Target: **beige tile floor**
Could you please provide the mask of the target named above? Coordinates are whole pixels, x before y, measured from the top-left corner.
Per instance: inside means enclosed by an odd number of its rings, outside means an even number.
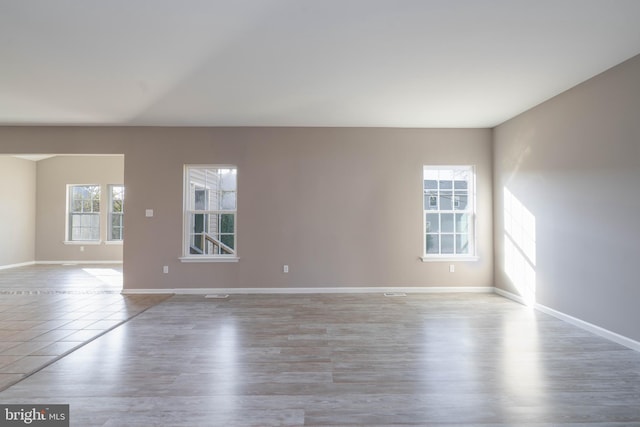
[[[120,294],[122,283],[122,270],[120,265],[80,266],[76,265],[56,266],[32,266],[0,270],[0,391],[5,389],[144,311],[168,297],[168,295],[141,295],[125,296]]]

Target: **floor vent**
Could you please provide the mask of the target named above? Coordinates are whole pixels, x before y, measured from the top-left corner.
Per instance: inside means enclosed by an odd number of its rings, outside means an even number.
[[[400,292],[386,292],[385,291],[384,296],[389,297],[406,297],[406,293]]]
[[[205,298],[212,299],[226,299],[230,296],[227,294],[209,294],[211,295],[206,295]]]

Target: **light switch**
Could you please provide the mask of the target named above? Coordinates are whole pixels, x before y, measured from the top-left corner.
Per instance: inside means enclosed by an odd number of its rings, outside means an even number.
[[[154,212],[153,209],[146,209],[145,214],[146,217],[152,217],[154,216]]]

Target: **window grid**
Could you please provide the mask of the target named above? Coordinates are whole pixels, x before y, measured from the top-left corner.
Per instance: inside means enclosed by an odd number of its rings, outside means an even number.
[[[185,257],[232,257],[236,255],[236,228],[237,168],[233,166],[187,166],[185,170],[185,190],[187,194],[185,198],[185,232],[184,253]]]
[[[423,252],[426,257],[447,257],[474,256],[475,251],[474,238],[474,228],[475,212],[474,207],[475,191],[473,166],[425,166],[423,170],[423,191],[424,199],[423,203],[424,239]]]
[[[73,185],[68,187],[69,197],[69,234],[68,239],[71,241],[100,241],[100,185]]]

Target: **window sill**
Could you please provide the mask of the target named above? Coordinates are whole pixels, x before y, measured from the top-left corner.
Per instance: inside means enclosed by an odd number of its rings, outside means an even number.
[[[199,257],[180,257],[179,260],[183,263],[214,263],[223,262],[221,263],[227,262],[232,263],[240,261],[238,257],[208,257],[203,256]]]
[[[422,262],[475,262],[479,261],[479,256],[422,256],[420,258]]]
[[[106,240],[108,241],[104,241],[104,244],[107,245],[119,245],[119,246],[123,245],[123,241],[122,240],[116,241]]]
[[[83,241],[77,240],[79,241],[63,241],[63,244],[68,245],[79,245],[83,246],[94,245],[98,245],[102,244],[102,240],[92,241]]]

